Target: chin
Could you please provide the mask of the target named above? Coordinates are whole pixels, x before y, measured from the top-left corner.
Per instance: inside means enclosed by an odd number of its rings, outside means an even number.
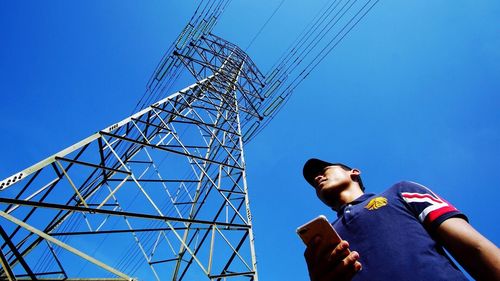
[[[337,198],[339,193],[337,188],[330,186],[328,187],[324,187],[320,190],[319,195],[320,199],[325,203],[335,199],[336,198]]]

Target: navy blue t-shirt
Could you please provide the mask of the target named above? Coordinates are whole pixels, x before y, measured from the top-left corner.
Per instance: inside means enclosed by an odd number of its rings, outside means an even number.
[[[411,182],[400,182],[379,195],[365,194],[351,203],[344,206],[338,213],[338,219],[332,224],[341,237],[349,242],[351,249],[360,253],[360,258],[363,268],[354,278],[355,281],[368,280],[373,281],[380,280],[415,281],[452,280],[467,280],[463,273],[459,270],[446,254],[443,249],[432,237],[433,230],[445,220],[451,217],[457,217],[467,218],[454,207],[425,187],[419,184]]]

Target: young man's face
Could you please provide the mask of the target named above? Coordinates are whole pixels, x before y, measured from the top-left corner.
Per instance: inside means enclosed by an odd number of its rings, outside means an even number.
[[[342,190],[348,187],[352,184],[353,180],[352,175],[359,175],[359,171],[355,169],[351,170],[346,170],[340,166],[335,165],[326,167],[314,178],[315,184],[315,188],[317,196],[324,202],[330,206],[331,200],[335,199]]]

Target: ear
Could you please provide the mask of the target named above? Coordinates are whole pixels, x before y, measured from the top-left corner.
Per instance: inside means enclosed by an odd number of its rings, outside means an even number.
[[[354,175],[358,176],[362,173],[361,172],[359,169],[355,168],[353,168],[350,173],[352,174],[350,175]]]

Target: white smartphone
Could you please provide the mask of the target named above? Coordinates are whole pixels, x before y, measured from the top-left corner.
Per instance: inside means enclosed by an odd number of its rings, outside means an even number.
[[[341,242],[341,238],[340,237],[333,227],[328,221],[324,215],[321,215],[316,218],[297,228],[296,232],[300,237],[306,246],[310,245],[313,238],[318,235],[322,237],[324,243],[332,245],[333,244],[337,244]]]

